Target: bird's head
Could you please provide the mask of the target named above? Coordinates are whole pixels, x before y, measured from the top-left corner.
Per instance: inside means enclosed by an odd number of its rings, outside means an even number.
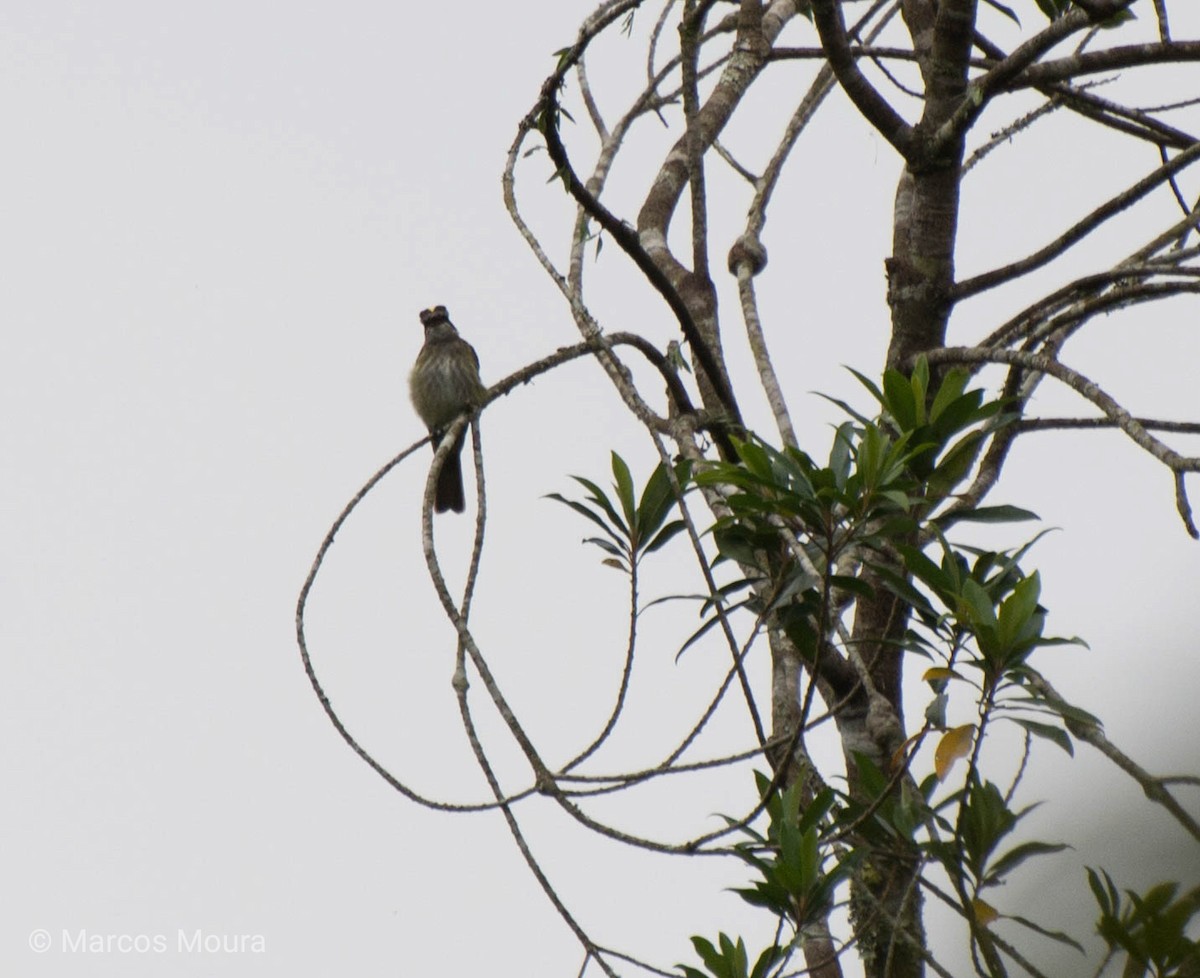
[[[443,323],[450,324],[447,308],[443,305],[437,305],[421,311],[419,315],[420,321],[427,330]]]

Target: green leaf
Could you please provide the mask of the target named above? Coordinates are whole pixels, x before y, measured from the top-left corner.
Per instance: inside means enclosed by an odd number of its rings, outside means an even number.
[[[887,408],[887,401],[884,395],[871,379],[853,368],[847,368],[859,381],[876,399],[882,408]]]
[[[854,752],[853,756],[859,777],[867,797],[871,799],[876,799],[887,789],[888,780],[873,760],[864,753]]]
[[[896,544],[897,548],[903,557],[905,565],[908,571],[928,586],[940,596],[948,595],[953,589],[953,582],[943,569],[933,562],[923,551],[906,544]]]
[[[759,956],[750,974],[750,978],[765,978],[776,963],[784,957],[785,953],[784,949],[775,944],[766,948]]]
[[[843,575],[829,575],[828,582],[831,586],[842,591],[867,599],[874,597],[875,589],[868,583],[862,579]]]
[[[735,446],[742,461],[748,471],[759,479],[768,484],[774,484],[773,475],[769,457],[763,447],[750,441],[744,442],[735,442]]]
[[[1086,867],[1086,871],[1089,885],[1103,914],[1108,915],[1115,915],[1120,905],[1120,896],[1112,880],[1107,871],[1102,870],[1098,872],[1090,867]],[[1104,882],[1099,879],[1102,873]]]
[[[722,957],[711,942],[702,937],[692,936],[691,941],[695,950],[705,964],[713,974],[722,974],[720,970],[722,963]]]
[[[685,529],[687,524],[682,520],[677,520],[668,524],[650,543],[645,546],[644,552],[648,553],[656,551],[662,547],[679,533]]]
[[[719,936],[722,951],[726,960],[729,974],[732,978],[742,978],[746,975],[748,962],[744,943],[740,937],[736,944],[722,932]]]
[[[981,881],[988,858],[1002,839],[1012,831],[1019,817],[1010,811],[999,788],[994,783],[973,781],[969,784],[961,805],[962,843],[967,856],[966,862],[976,879]]]
[[[1028,620],[1037,609],[1040,592],[1040,577],[1039,572],[1035,571],[1019,583],[1001,605],[1000,614],[1001,622],[1007,615],[1015,624]]]
[[[1016,14],[1011,9],[995,0],[984,0],[987,4],[1010,18],[1019,27],[1021,26],[1020,21]]]
[[[1018,654],[1031,647],[1033,640],[1040,636],[1045,615],[1038,610],[1038,599],[1040,592],[1040,575],[1036,572],[1022,580],[1001,604],[997,618],[997,639],[1006,656]]]
[[[948,403],[942,406],[934,426],[942,443],[948,441],[953,435],[998,413],[1002,406],[1002,402],[996,401],[984,403],[984,392],[978,388],[960,395]]]
[[[1049,930],[1026,918],[1016,915],[1005,915],[1005,919],[1011,920],[1043,936],[1076,949],[1082,954],[1086,953],[1082,945],[1068,935],[1061,931]]]
[[[843,411],[862,425],[866,425],[872,423],[869,419],[855,410],[846,401],[817,392],[819,396],[839,407]],[[865,379],[859,374],[859,380]]]
[[[910,383],[918,424],[924,424],[926,420],[926,407],[928,396],[930,375],[927,358],[922,354],[916,359],[910,379]]]
[[[1031,520],[1040,520],[1039,516],[1031,511],[1010,505],[997,505],[971,509],[957,512],[953,514],[952,521],[964,521],[986,523],[1000,523],[1017,522]],[[943,515],[933,520],[935,524],[939,524],[947,518]]]
[[[1054,20],[1062,16],[1066,12],[1071,0],[1036,0],[1038,6],[1041,10],[1050,20]]]
[[[924,407],[923,403],[918,409],[911,381],[897,370],[889,370],[884,373],[883,384],[886,399],[885,404],[888,412],[896,422],[901,432],[911,431],[919,424],[919,413],[923,415]]]
[[[628,527],[636,526],[635,519],[636,511],[634,497],[633,481],[628,466],[620,455],[614,451],[611,454],[611,465],[618,497]]]
[[[871,563],[870,568],[882,578],[884,584],[887,588],[910,604],[916,613],[935,619],[936,615],[932,606],[924,595],[918,590],[905,578],[890,568],[879,564]],[[929,565],[939,576],[941,572],[930,560]],[[920,551],[912,551],[923,556]]]
[[[962,586],[959,613],[965,616],[974,627],[995,625],[997,621],[992,599],[978,582],[972,579],[966,579]]]
[[[1074,755],[1072,739],[1066,731],[1058,727],[1022,718],[1012,718],[1014,722],[1034,735],[1055,743],[1070,755]]]
[[[929,424],[936,424],[948,407],[961,398],[969,378],[968,372],[960,367],[953,367],[946,373],[930,407],[929,414]]]
[[[983,445],[985,436],[983,431],[973,431],[962,438],[950,449],[927,476],[928,494],[933,499],[939,499],[945,496],[968,475]]]
[[[671,510],[675,502],[673,490],[664,464],[660,462],[655,468],[648,479],[636,508],[637,515],[636,522],[639,538],[643,540],[647,539],[657,530]]]
[[[801,830],[807,830],[811,828],[816,828],[824,817],[833,807],[836,801],[836,796],[832,789],[824,786],[803,809],[800,814],[798,824]]]
[[[720,622],[719,616],[714,615],[703,622],[701,626],[688,637],[675,655],[675,660],[677,663],[684,653],[690,647],[707,633]]]
[[[991,864],[986,879],[982,885],[987,886],[997,885],[1003,882],[1002,878],[1022,863],[1035,856],[1060,852],[1071,847],[1061,843],[1046,843],[1035,841],[1031,841],[1019,845],[1010,850]]]
[[[830,455],[829,468],[833,475],[835,483],[839,488],[844,487],[850,471],[853,447],[856,429],[852,422],[845,422],[836,429]]]
[[[1123,24],[1136,19],[1136,15],[1129,8],[1118,11],[1109,17],[1099,22],[1098,26],[1104,29],[1113,29],[1118,27]]]
[[[595,545],[606,552],[618,558],[624,559],[627,552],[623,549],[602,538],[590,537],[592,538],[584,538],[583,542],[587,544]]]
[[[576,501],[568,499],[557,493],[551,493],[543,497],[557,501],[569,507],[587,518],[593,522],[620,546],[626,546],[627,541],[616,533],[609,524],[605,522],[601,516],[585,505]]]
[[[587,489],[591,495],[591,500],[601,507],[613,525],[618,529],[622,536],[628,538],[630,534],[629,528],[618,514],[607,494],[595,483],[590,480],[580,476],[571,476],[574,480]]]

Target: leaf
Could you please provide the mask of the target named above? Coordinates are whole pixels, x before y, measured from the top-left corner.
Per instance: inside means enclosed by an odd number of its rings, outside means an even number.
[[[1003,877],[1029,858],[1039,855],[1050,854],[1060,852],[1071,847],[1062,843],[1046,843],[1035,841],[1030,841],[1017,846],[996,860],[991,866],[983,885],[988,886],[1000,884]]]
[[[616,533],[611,526],[604,521],[600,515],[582,503],[568,499],[557,493],[551,493],[543,497],[557,501],[569,507],[587,518],[596,524],[620,546],[625,547],[626,540]]]
[[[775,944],[768,947],[760,954],[750,974],[750,978],[765,978],[775,963],[784,957],[784,949]]]
[[[611,466],[614,477],[617,494],[627,525],[631,527],[636,526],[635,519],[636,513],[632,478],[627,464],[619,454],[614,451],[611,454]]]
[[[615,557],[619,559],[625,559],[626,551],[616,546],[610,542],[602,538],[591,537],[583,539],[582,543],[594,545]]]
[[[983,926],[988,926],[1000,917],[999,912],[992,906],[980,898],[976,897],[971,902],[972,909],[976,921]]]
[[[636,525],[639,545],[647,551],[656,549],[668,540],[677,530],[655,545],[645,544],[660,528],[677,503],[671,479],[671,472],[662,461],[655,468],[643,489],[636,511]],[[683,461],[675,466],[673,474],[681,489],[685,492],[690,478],[691,462]]]
[[[901,553],[906,567],[911,573],[928,586],[940,596],[946,596],[952,589],[952,582],[948,574],[919,549],[905,544],[896,544],[897,550]]]
[[[773,474],[768,454],[763,447],[752,442],[735,442],[740,458],[748,472],[769,485],[774,484]]]
[[[963,851],[966,855],[965,866],[978,878],[982,877],[987,858],[1003,838],[1012,831],[1020,817],[1009,809],[999,788],[992,782],[980,782],[973,779],[969,784],[960,803],[959,825]]]
[[[1040,592],[1040,574],[1036,571],[1019,583],[1001,605],[998,617],[999,625],[1015,637],[1037,611]]]
[[[721,957],[712,943],[703,937],[693,936],[691,941],[695,950],[707,967],[715,974],[720,973],[714,969],[720,967]]]
[[[1032,734],[1055,743],[1070,755],[1074,757],[1073,743],[1070,735],[1059,727],[1022,718],[1012,718],[1014,722]]]
[[[1120,904],[1119,894],[1109,874],[1104,869],[1099,872],[1087,866],[1086,870],[1089,886],[1092,890],[1098,905],[1105,916],[1115,915]],[[1103,885],[1100,878],[1102,873],[1104,880]]]
[[[1063,932],[1050,930],[1043,927],[1028,919],[1018,915],[1006,915],[1006,919],[1013,921],[1041,935],[1074,948],[1082,954],[1086,954],[1085,950],[1081,944]]]
[[[668,524],[662,530],[650,543],[645,546],[644,552],[648,553],[656,551],[666,544],[670,540],[680,532],[684,530],[686,526],[683,520],[677,520]]]
[[[896,422],[902,432],[913,430],[919,422],[919,412],[923,413],[923,405],[918,407],[912,385],[907,377],[895,370],[887,370],[884,375],[883,383],[886,400],[885,405],[889,413]]]
[[[971,509],[954,513],[951,522],[964,521],[986,523],[1004,523],[1034,520],[1040,520],[1039,516],[1031,511],[1010,505],[997,505]],[[936,518],[931,522],[940,525],[947,516],[943,515]]]
[[[916,409],[918,424],[924,424],[926,420],[926,407],[928,398],[930,374],[927,357],[923,354],[916,358],[910,377],[910,384]]]
[[[1119,10],[1109,17],[1099,22],[1098,26],[1104,29],[1113,29],[1118,27],[1122,24],[1136,19],[1136,14],[1127,8]]]
[[[972,579],[968,579],[963,582],[959,612],[960,615],[968,618],[971,624],[977,628],[995,625],[997,621],[991,598],[979,583]]]
[[[737,976],[745,976],[747,969],[747,956],[743,940],[739,937],[736,946],[726,934],[722,933],[719,936],[722,951],[726,959],[730,977]]]
[[[866,425],[871,423],[869,419],[856,411],[845,401],[817,392],[819,396],[841,408],[844,412],[862,425]]]
[[[983,445],[985,433],[981,431],[972,431],[955,444],[927,477],[930,498],[936,499],[942,498],[964,479],[971,469]]]
[[[833,588],[868,599],[874,596],[875,590],[869,583],[859,578],[842,575],[829,575],[828,582]]]
[[[930,618],[936,618],[936,613],[924,594],[919,591],[907,580],[888,567],[872,563],[868,565],[882,578],[885,587],[909,603],[917,613]],[[936,565],[929,564],[936,570]]]
[[[1020,21],[1016,14],[1011,9],[995,0],[984,0],[987,4],[1007,16],[1015,22],[1018,27],[1021,26]]]
[[[1071,0],[1036,0],[1038,6],[1048,19],[1054,20],[1064,14]]]
[[[973,723],[948,730],[940,739],[935,749],[934,764],[938,779],[943,782],[956,761],[969,755],[972,746],[975,728]]]
[[[630,532],[628,527],[618,514],[607,494],[595,483],[581,476],[572,476],[573,479],[588,490],[594,503],[601,507],[611,522],[620,532],[624,537],[628,538]]]
[[[876,399],[883,408],[887,408],[887,402],[884,395],[871,379],[853,368],[847,368],[859,381]]]
[[[833,807],[836,800],[836,796],[831,788],[824,786],[804,808],[802,813],[800,813],[798,825],[801,830],[807,830],[815,827]]]
[[[829,468],[833,474],[835,483],[839,488],[844,487],[850,471],[855,431],[855,426],[850,422],[845,422],[837,428],[830,453]]]
[[[962,396],[969,378],[969,373],[961,367],[953,367],[946,373],[930,406],[929,415],[930,424],[936,423],[948,407]]]
[[[675,662],[677,663],[687,649],[700,639],[719,623],[720,617],[714,616],[705,621],[692,635],[688,637],[675,655]]]
[[[854,751],[853,756],[858,774],[863,788],[867,797],[872,799],[880,797],[888,786],[888,780],[872,759],[864,753]]]

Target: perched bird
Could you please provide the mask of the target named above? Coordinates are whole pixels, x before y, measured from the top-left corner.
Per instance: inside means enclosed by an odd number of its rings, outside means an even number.
[[[420,319],[425,329],[425,340],[409,376],[410,396],[416,412],[429,429],[435,453],[444,431],[458,415],[481,403],[484,388],[480,380],[478,357],[470,344],[461,338],[450,320],[445,306],[439,305],[420,312]],[[461,462],[461,455],[466,431],[464,427],[439,474],[434,507],[437,513],[448,511],[462,512],[465,507]]]

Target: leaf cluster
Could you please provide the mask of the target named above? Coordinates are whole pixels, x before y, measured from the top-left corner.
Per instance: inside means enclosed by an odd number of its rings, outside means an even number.
[[[1124,974],[1142,975],[1148,973],[1157,978],[1190,978],[1200,973],[1200,942],[1189,936],[1188,931],[1200,914],[1200,886],[1178,897],[1178,884],[1171,882],[1158,883],[1142,894],[1127,889],[1122,897],[1107,871],[1089,868],[1087,872],[1089,884],[1100,910],[1097,928],[1111,951],[1123,950],[1131,963]]]
[[[571,477],[589,492],[586,501],[573,500],[554,492],[546,496],[573,509],[600,528],[605,536],[585,538],[584,542],[596,546],[609,555],[602,563],[630,574],[644,556],[660,549],[686,527],[683,519],[667,520],[678,501],[671,476],[661,461],[647,481],[640,494],[636,494],[630,469],[624,459],[615,451],[610,454],[613,479],[611,496],[595,482],[581,476]],[[674,483],[682,488],[688,485],[691,465],[686,461],[679,461],[673,468]]]

